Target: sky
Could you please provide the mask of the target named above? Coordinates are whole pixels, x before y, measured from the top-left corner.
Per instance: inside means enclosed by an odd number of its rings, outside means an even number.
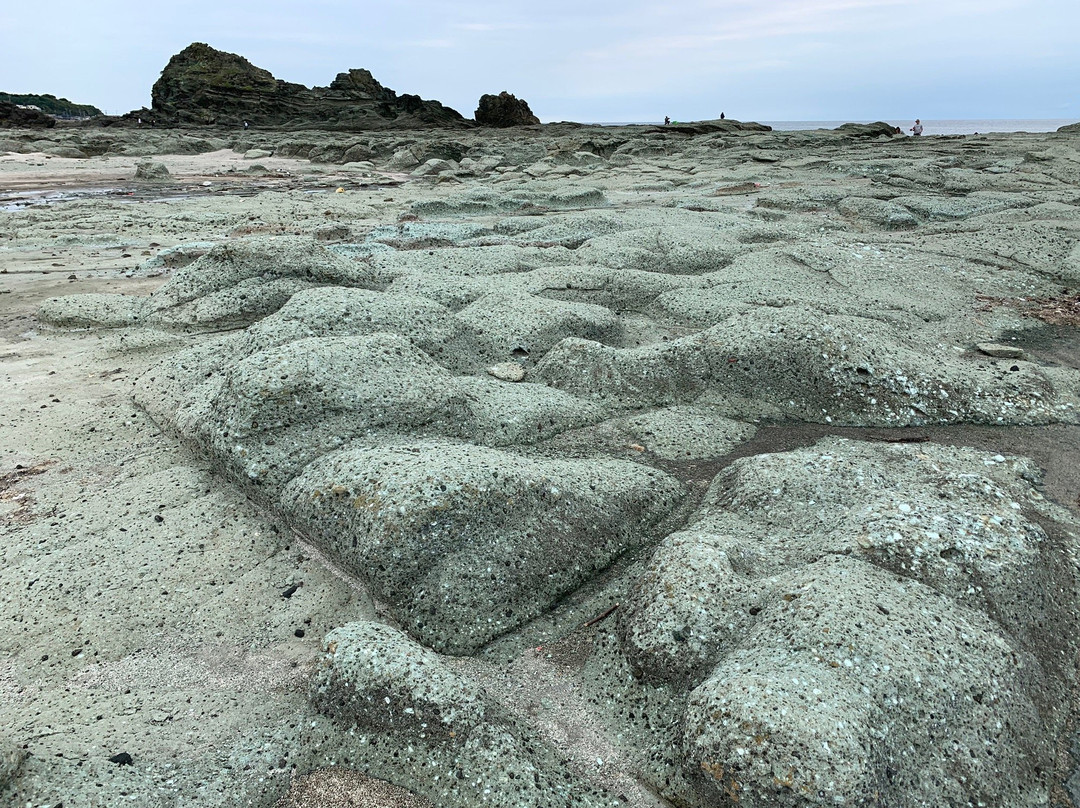
[[[0,91],[49,93],[118,114],[150,104],[150,89],[170,57],[195,40],[241,55],[281,79],[311,86],[329,84],[338,72],[363,66],[388,88],[440,101],[471,118],[481,94],[506,90],[526,100],[542,121],[602,122],[711,119],[720,115],[742,120],[865,120],[1023,118],[1080,119],[1080,0],[533,0],[261,1],[258,5],[220,0],[179,0],[166,4],[127,0],[40,0],[33,2],[1,1],[0,11]]]

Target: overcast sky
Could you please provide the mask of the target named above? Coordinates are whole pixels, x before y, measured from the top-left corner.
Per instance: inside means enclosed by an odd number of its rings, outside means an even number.
[[[400,0],[396,2],[265,0],[256,5],[222,0],[181,0],[160,6],[152,0],[1,0],[0,11],[0,91],[51,93],[117,113],[150,104],[150,88],[171,56],[195,40],[239,54],[284,80],[323,87],[348,67],[367,67],[386,87],[439,100],[471,118],[480,94],[507,90],[526,99],[541,120],[613,121],[688,120],[726,116],[746,120],[818,120],[984,118],[1080,118],[1080,0],[573,0]]]

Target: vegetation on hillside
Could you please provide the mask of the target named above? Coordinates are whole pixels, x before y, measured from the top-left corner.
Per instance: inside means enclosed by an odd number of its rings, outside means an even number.
[[[91,105],[83,104],[76,104],[64,98],[57,98],[50,94],[16,94],[0,92],[0,101],[5,101],[19,105],[30,105],[38,107],[41,111],[59,117],[84,117],[99,116],[103,114],[101,110]]]

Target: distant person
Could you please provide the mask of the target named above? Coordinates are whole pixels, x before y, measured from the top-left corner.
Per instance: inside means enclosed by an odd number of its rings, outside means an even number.
[[[243,126],[246,130],[249,126],[249,124],[247,120],[243,121]]]
[[[724,120],[725,119],[725,115],[724,112],[721,112],[720,115],[720,120]]]
[[[669,116],[665,116],[664,121],[664,125],[668,125],[672,122],[671,121]]]
[[[923,132],[923,126],[921,123],[920,119],[916,119],[914,126],[910,130],[914,136],[921,136]]]
[[[898,126],[894,128],[894,134],[902,134],[902,129]]]

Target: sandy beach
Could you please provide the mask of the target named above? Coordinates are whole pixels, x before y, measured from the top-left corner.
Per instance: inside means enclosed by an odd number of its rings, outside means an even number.
[[[521,129],[374,133],[191,130],[7,130],[0,139],[0,424],[0,803],[24,806],[494,806],[931,805],[1069,806],[1080,799],[1075,743],[1080,531],[1080,135],[1060,133],[908,138],[866,133],[559,125]]]

